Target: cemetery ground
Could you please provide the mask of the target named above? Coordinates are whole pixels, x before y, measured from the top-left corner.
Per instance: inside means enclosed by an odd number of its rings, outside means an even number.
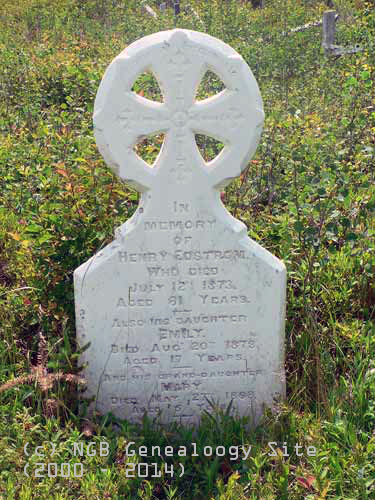
[[[170,6],[160,12],[156,0],[147,2],[158,15],[147,14],[138,1],[4,0],[1,6],[0,59],[0,499],[201,499],[350,500],[375,499],[375,58],[374,54],[375,22],[374,2],[339,0],[334,3],[339,16],[336,38],[339,45],[362,46],[362,52],[328,57],[321,46],[321,28],[315,27],[296,33],[288,30],[322,18],[324,2],[267,0],[263,9],[252,9],[250,1],[182,1],[178,19]],[[83,382],[76,364],[80,354],[75,339],[73,270],[113,239],[114,230],[135,212],[139,195],[121,183],[104,163],[93,139],[92,116],[94,99],[106,65],[128,44],[148,34],[176,26],[209,33],[232,46],[249,63],[261,90],[266,118],[260,144],[246,171],[226,189],[221,198],[230,212],[248,226],[249,236],[285,262],[288,274],[286,345],[287,400],[273,414],[267,410],[259,426],[249,431],[245,421],[231,418],[228,411],[215,409],[203,415],[201,426],[193,431],[175,426],[160,428],[147,416],[139,426],[109,416],[88,418],[85,404],[77,405]],[[133,90],[157,100],[161,94],[151,74],[136,80]],[[162,138],[138,144],[138,152],[147,162],[156,157]],[[210,73],[197,91],[201,98],[217,92],[222,84]],[[174,456],[143,456],[138,447],[173,446]],[[208,159],[223,146],[198,135],[197,144]],[[85,443],[83,456],[72,456],[74,443]],[[252,447],[248,456],[233,453],[237,446]],[[141,462],[150,464],[148,477],[143,477],[147,466],[137,467]],[[177,455],[178,448],[186,446],[187,456]],[[57,477],[48,477],[48,463],[58,464],[49,471]],[[215,452],[218,446],[226,449],[224,457]],[[130,442],[137,454],[126,454]],[[307,453],[308,447],[316,447],[316,455]],[[276,443],[274,455],[267,443]],[[135,467],[134,478],[130,478],[131,464]]]

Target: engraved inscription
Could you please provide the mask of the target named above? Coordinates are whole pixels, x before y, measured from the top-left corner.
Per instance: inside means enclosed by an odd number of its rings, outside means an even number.
[[[234,250],[230,249],[224,250],[205,250],[187,251],[180,249],[176,249],[172,255],[172,258],[178,261],[191,261],[224,260],[228,260],[235,261],[239,259],[247,259],[245,252],[241,250]],[[125,251],[119,251],[119,260],[123,263],[140,263],[161,262],[165,262],[169,253],[164,250],[158,250],[157,252],[151,252],[129,253]]]
[[[246,304],[251,302],[248,297],[244,295],[229,295],[213,296],[198,294],[201,300],[204,305],[209,305],[209,304],[213,305],[234,304]]]
[[[144,231],[165,231],[200,230],[202,231],[207,230],[212,230],[216,222],[216,218],[203,220],[201,219],[191,220],[193,219],[181,220],[164,220],[144,221]]]
[[[151,307],[153,304],[153,299],[149,298],[145,298],[129,299],[121,297],[117,300],[116,308],[131,307]]]

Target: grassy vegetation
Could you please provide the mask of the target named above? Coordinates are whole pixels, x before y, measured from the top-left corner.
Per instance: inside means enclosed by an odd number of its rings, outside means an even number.
[[[374,50],[375,24],[374,3],[357,0],[337,0],[334,5],[340,14],[337,35],[338,44],[365,46],[362,52],[333,59],[324,56],[319,27],[285,36],[282,31],[320,18],[326,7],[323,2],[295,0],[267,0],[265,9],[252,9],[250,2],[216,0],[181,2],[182,12],[177,21],[169,8],[155,19],[143,12],[137,0],[3,0],[0,9],[0,373],[0,410],[0,500],[55,499],[171,499],[375,500],[375,57]],[[109,416],[86,420],[85,406],[78,407],[79,383],[75,340],[72,271],[113,239],[114,229],[133,214],[139,195],[119,182],[103,162],[93,139],[92,116],[94,97],[106,66],[127,44],[144,35],[175,26],[207,32],[229,43],[246,59],[258,80],[265,107],[266,119],[259,149],[243,175],[226,189],[224,202],[233,215],[247,224],[250,236],[284,261],[288,271],[288,302],[286,336],[288,402],[273,415],[267,412],[259,427],[252,430],[220,411],[205,416],[196,434],[182,428],[155,429],[147,417],[139,427]],[[124,455],[130,440],[139,445],[179,446],[197,442],[199,457],[165,457],[165,463],[174,464],[174,478],[164,469],[161,478],[127,478],[129,463],[161,462],[161,458]],[[38,463],[83,463],[84,477],[31,477]],[[250,445],[254,446],[248,460],[204,456],[203,447]],[[76,441],[109,442],[109,456],[72,457],[69,449]],[[31,455],[28,477],[24,474],[26,441],[31,452],[42,445],[47,456]],[[296,456],[295,444],[317,447],[317,456]],[[146,76],[136,90],[159,95],[151,79]],[[160,138],[139,146],[140,153],[152,156]],[[278,456],[268,456],[267,442],[278,442]],[[208,77],[202,96],[218,84]],[[290,456],[282,456],[283,442],[288,444]],[[210,158],[212,144],[202,144]],[[47,442],[57,445],[54,456]],[[199,17],[185,6],[192,4]],[[182,478],[178,462],[186,468]],[[148,2],[157,11],[157,1]]]

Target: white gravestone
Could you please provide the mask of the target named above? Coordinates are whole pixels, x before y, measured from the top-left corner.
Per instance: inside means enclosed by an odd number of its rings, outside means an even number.
[[[220,191],[246,167],[258,144],[264,117],[261,97],[255,78],[243,58],[222,41],[205,34],[188,30],[174,29],[145,37],[133,43],[117,56],[106,70],[96,97],[94,113],[95,136],[99,149],[108,165],[125,181],[141,192],[139,207],[131,218],[115,231],[115,240],[74,271],[77,332],[79,344],[92,343],[81,359],[86,365],[87,395],[96,397],[95,409],[101,413],[111,412],[136,423],[145,413],[165,423],[176,421],[186,425],[197,424],[204,409],[210,409],[209,400],[226,409],[232,400],[233,414],[259,419],[264,404],[272,407],[275,397],[285,396],[284,361],[284,334],[286,271],[283,263],[247,236],[246,226],[231,216],[220,200]],[[153,102],[131,91],[134,80],[144,71],[153,71],[163,94],[163,103]],[[134,151],[134,145],[145,135],[165,132],[165,140],[154,164],[151,168]],[[196,90],[206,70],[214,71],[227,87],[219,94],[202,101],[196,101]],[[222,142],[225,147],[215,159],[208,163],[203,160],[196,145],[194,134],[204,134]]]

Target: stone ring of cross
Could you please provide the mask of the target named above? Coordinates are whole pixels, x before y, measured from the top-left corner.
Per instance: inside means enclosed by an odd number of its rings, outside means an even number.
[[[264,119],[262,100],[257,83],[248,65],[236,51],[221,41],[206,34],[189,30],[176,29],[153,34],[131,44],[114,59],[105,72],[99,88],[94,107],[94,133],[99,149],[108,165],[124,180],[143,192],[162,182],[202,185],[220,188],[241,174],[257,147]],[[142,137],[165,133],[165,139],[158,156],[152,168],[134,152],[134,147]],[[138,76],[146,71],[153,72],[163,94],[163,102],[156,102],[138,95],[131,89]],[[224,83],[225,89],[218,94],[201,101],[196,101],[196,94],[200,81],[208,70],[214,72]],[[195,134],[203,134],[221,142],[224,146],[219,155],[210,162],[205,162],[200,153],[195,140]]]

